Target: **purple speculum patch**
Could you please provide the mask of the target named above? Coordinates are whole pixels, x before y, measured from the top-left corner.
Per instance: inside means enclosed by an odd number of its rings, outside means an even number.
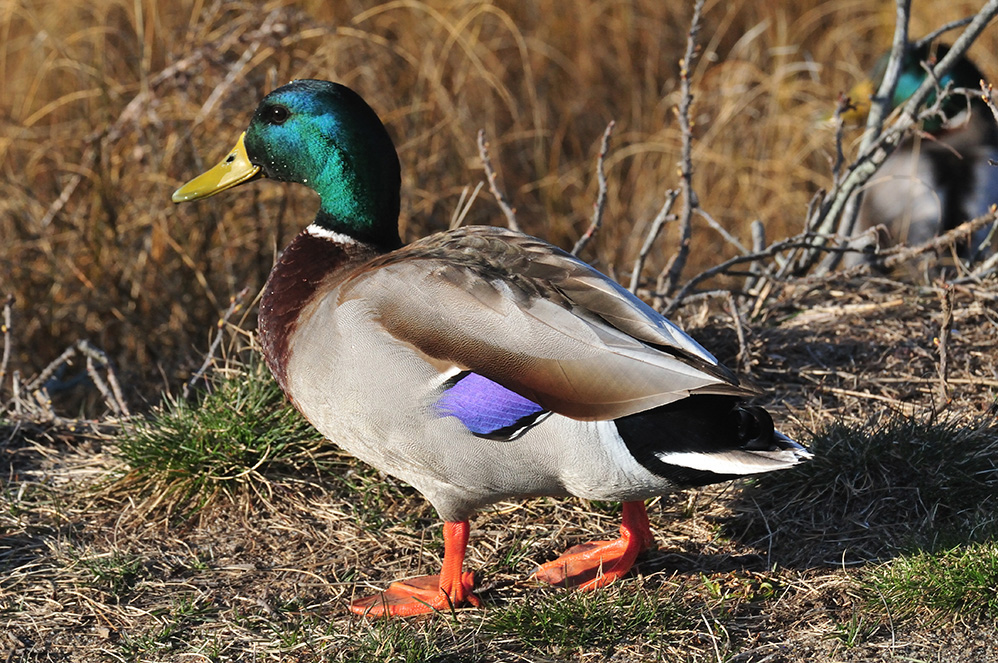
[[[455,416],[471,432],[480,436],[502,436],[521,432],[532,423],[544,412],[543,408],[532,401],[479,374],[468,372],[458,376],[455,382],[444,390],[436,404],[437,411],[443,416]]]

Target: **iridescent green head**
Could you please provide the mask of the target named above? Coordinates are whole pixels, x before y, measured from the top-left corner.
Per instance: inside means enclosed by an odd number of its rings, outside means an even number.
[[[892,109],[901,105],[911,97],[928,76],[926,67],[930,67],[948,53],[949,49],[946,45],[925,44],[918,48],[909,48],[902,62],[901,72],[891,102]],[[857,110],[846,115],[847,121],[858,122],[864,121],[869,110],[869,98],[880,86],[888,64],[889,54],[879,59],[869,79],[858,84],[848,93]],[[961,88],[977,88],[983,77],[978,68],[966,57],[961,57],[939,82],[939,87],[944,88],[949,84]],[[942,109],[945,118],[935,117],[925,120],[922,128],[929,133],[939,132],[946,119],[954,117],[967,107],[967,98],[962,95],[952,95],[943,102]],[[935,103],[936,95],[932,91],[925,102],[926,108]]]
[[[263,176],[282,181],[302,183],[318,193],[322,202],[315,222],[323,227],[384,247],[400,246],[398,231],[400,168],[394,145],[379,118],[361,97],[345,86],[320,80],[298,80],[275,90],[266,96],[256,110],[248,128],[229,155],[215,167],[178,189],[173,196],[174,203],[206,197]]]

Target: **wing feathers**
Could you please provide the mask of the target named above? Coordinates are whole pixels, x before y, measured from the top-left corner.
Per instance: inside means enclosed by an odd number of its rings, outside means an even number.
[[[371,262],[344,283],[340,291],[341,301],[361,296],[390,335],[432,357],[443,359],[484,376],[548,409],[574,418],[594,420],[625,416],[683,398],[693,393],[719,393],[739,395],[750,393],[702,347],[667,320],[611,280],[575,258],[533,238],[496,228],[473,227],[431,236]],[[406,295],[398,296],[400,282]]]

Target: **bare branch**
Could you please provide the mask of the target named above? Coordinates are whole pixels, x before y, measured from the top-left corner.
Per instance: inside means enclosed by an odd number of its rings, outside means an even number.
[[[91,380],[103,396],[105,401],[111,408],[115,415],[121,416],[127,410],[119,394],[114,394],[106,381],[100,376],[94,363],[94,356],[88,353],[86,355],[86,367],[87,373]]]
[[[751,222],[750,227],[752,242],[752,253],[759,254],[766,250],[765,225],[758,219]],[[746,280],[745,287],[746,292],[751,292],[757,289],[759,285],[764,279],[763,275],[764,271],[761,262],[757,261],[750,264],[750,268],[751,276]]]
[[[607,188],[607,182],[605,174],[605,158],[608,151],[609,141],[616,123],[611,120],[605,130],[603,135],[597,163],[598,194],[594,207],[593,217],[589,227],[572,249],[571,253],[577,256],[582,249],[586,246],[601,226],[606,204]]]
[[[835,128],[835,159],[832,166],[833,187],[837,188],[840,184],[842,173],[842,168],[845,163],[845,157],[843,147],[844,128],[843,113],[855,108],[854,101],[844,94],[840,94],[837,106],[835,110],[833,120]]]
[[[87,357],[88,374],[101,392],[106,402],[116,414],[130,416],[130,412],[124,399],[111,362],[105,353],[85,340],[81,340],[75,345],[78,351]],[[94,360],[98,361],[104,367],[107,377],[107,384],[100,378],[93,365]]]
[[[891,109],[894,93],[908,47],[908,27],[910,15],[910,0],[896,0],[896,19],[891,51],[880,87],[870,100],[870,109],[856,164],[861,164],[873,151],[874,145],[880,142],[884,120]],[[852,193],[869,178],[898,143],[894,142],[887,147],[875,165],[871,162],[859,168],[852,168],[843,182],[834,189],[839,194],[833,197],[829,206],[823,206],[821,221],[812,225],[820,235],[828,235],[838,219],[836,233],[845,239],[852,235],[859,209],[858,202]],[[827,254],[819,270],[824,272],[835,268],[840,260],[841,254],[834,252]],[[812,252],[806,260],[810,265],[817,259],[818,254]],[[823,237],[818,242],[825,242]]]
[[[992,113],[996,122],[998,122],[998,106],[995,102],[993,96],[993,90],[992,85],[981,81],[982,99],[986,104]]]
[[[888,269],[905,262],[916,256],[932,251],[936,251],[972,236],[975,232],[987,225],[998,221],[998,214],[993,210],[988,213],[964,223],[959,226],[920,245],[914,246],[900,246],[881,252],[885,257],[883,261],[883,266]]]
[[[8,294],[5,300],[3,308],[3,321],[0,327],[0,331],[3,335],[3,347],[2,358],[0,358],[0,389],[2,389],[11,354],[11,341],[12,307],[15,300],[13,295]]]
[[[937,409],[944,407],[949,400],[948,371],[948,341],[953,319],[953,287],[944,283],[940,294],[942,309],[942,317],[939,334],[936,340],[939,351],[939,391],[937,405]]]
[[[735,297],[731,292],[727,292],[727,302],[729,309],[736,331],[739,348],[735,363],[736,372],[742,372],[747,366],[748,350],[743,326],[740,314]]]
[[[937,38],[946,32],[969,24],[974,18],[974,16],[969,16],[962,19],[959,19],[946,24],[929,33],[913,43],[912,46],[914,49],[918,49],[932,42]]]
[[[697,39],[699,31],[704,0],[697,0],[693,10],[684,57],[680,64],[681,98],[677,113],[682,135],[681,186],[683,197],[683,208],[680,217],[678,249],[668,266],[660,292],[669,295],[675,290],[686,263],[690,245],[692,216],[699,203],[692,186],[692,126],[690,120],[690,111],[693,99],[690,78],[690,72],[694,58],[698,53]]]
[[[717,275],[731,273],[731,267],[772,258],[781,252],[799,248],[818,251],[854,252],[857,250],[844,246],[820,246],[815,244],[816,237],[809,233],[803,233],[773,244],[761,252],[735,257],[702,272],[688,281],[673,299],[663,313],[668,316],[694,294],[694,288],[699,284]],[[993,211],[965,223],[920,245],[914,246],[896,246],[878,253],[883,269],[890,269],[917,256],[949,246],[965,239],[981,228],[998,220],[998,211]],[[839,273],[845,275],[868,273],[872,270],[871,264],[861,264]],[[814,277],[820,281],[828,274]],[[780,280],[777,275],[770,280]]]
[[[667,221],[676,218],[670,213],[673,205],[679,194],[679,190],[668,190],[662,207],[651,224],[633,268],[629,288],[630,292],[636,293],[640,277],[644,264],[664,226]]]
[[[695,211],[696,214],[705,220],[710,227],[723,237],[722,238],[739,252],[744,255],[750,252],[739,240],[730,233],[708,213],[702,208],[698,207]]]
[[[69,363],[71,358],[78,354],[86,357],[86,368],[88,376],[104,397],[106,405],[117,415],[131,416],[124,399],[111,362],[105,353],[82,338],[69,347],[57,358],[48,365],[30,382],[24,387],[33,394],[37,403],[45,413],[47,418],[54,419],[55,415],[51,408],[51,403],[48,397],[48,391],[45,385],[61,367]],[[97,372],[93,361],[97,362],[104,368],[107,378],[106,382]],[[18,393],[19,386],[15,385],[15,398],[19,401]]]
[[[880,135],[884,120],[891,110],[895,90],[908,48],[908,30],[911,0],[896,0],[896,20],[890,54],[881,84],[875,95],[870,100],[870,108],[865,131],[860,147],[860,153],[866,153]]]
[[[492,165],[490,157],[484,129],[479,129],[477,140],[480,156],[489,186],[490,191],[493,195],[506,218],[508,228],[515,231],[520,231],[515,215],[515,210],[511,207],[502,191],[499,188],[497,184],[497,175]]]

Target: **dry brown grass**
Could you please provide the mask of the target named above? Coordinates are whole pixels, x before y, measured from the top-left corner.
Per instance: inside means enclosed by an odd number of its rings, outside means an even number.
[[[678,99],[677,73],[690,9],[683,2],[591,3],[566,11],[549,2],[502,5],[434,2],[265,4],[183,2],[170,4],[100,0],[70,9],[57,2],[2,2],[0,66],[0,159],[4,174],[0,207],[0,292],[16,294],[17,365],[37,369],[81,336],[104,348],[127,374],[126,383],[148,398],[191,368],[190,359],[206,346],[205,331],[235,291],[260,288],[276,252],[311,214],[314,203],[304,190],[265,184],[196,208],[176,209],[167,200],[174,187],[225,151],[264,92],[294,77],[337,78],[359,90],[383,116],[398,144],[404,168],[402,231],[409,239],[447,226],[463,192],[483,179],[474,142],[478,128],[486,129],[503,183],[527,231],[569,247],[586,225],[595,195],[594,161],[602,130],[611,118],[618,123],[607,165],[610,188],[605,228],[588,253],[602,267],[625,278],[649,223],[668,188],[676,186],[680,135],[673,111]],[[745,242],[751,219],[763,219],[770,239],[800,231],[807,202],[817,188],[828,185],[832,135],[819,121],[889,41],[892,10],[846,0],[836,2],[718,3],[706,7],[702,54],[695,67],[695,185],[704,209]],[[917,35],[974,9],[974,2],[915,3],[912,32]],[[688,274],[733,252],[715,233],[698,223]],[[991,30],[972,52],[984,71],[998,71],[998,40]],[[674,250],[674,227],[650,259],[645,274],[656,275]],[[500,219],[494,202],[481,195],[468,221],[493,224]]]
[[[641,558],[637,576],[588,598],[547,588],[525,580],[531,569],[571,545],[614,530],[618,519],[610,506],[549,498],[501,504],[475,518],[467,566],[481,572],[485,609],[391,625],[351,617],[345,607],[353,593],[383,587],[390,579],[424,572],[441,561],[440,527],[431,508],[413,490],[344,458],[335,476],[300,471],[289,477],[269,476],[267,491],[233,493],[186,519],[146,501],[125,483],[93,490],[122,469],[107,433],[23,425],[2,428],[0,471],[11,480],[0,511],[0,614],[9,633],[0,648],[14,660],[295,661],[483,661],[658,660],[775,663],[936,660],[975,663],[998,655],[998,633],[992,620],[970,618],[922,621],[879,610],[862,588],[866,570],[910,547],[919,534],[971,522],[994,529],[994,493],[961,498],[972,482],[950,485],[931,476],[939,469],[951,483],[956,474],[914,458],[864,458],[863,433],[849,439],[856,453],[816,459],[802,480],[776,474],[758,485],[730,484],[668,496],[649,505],[659,549]],[[752,357],[746,372],[769,394],[770,406],[786,431],[805,442],[833,422],[843,430],[873,431],[898,410],[922,422],[950,422],[954,432],[928,451],[966,460],[961,441],[984,431],[979,488],[998,481],[993,448],[998,438],[988,414],[998,392],[998,359],[987,348],[998,316],[994,286],[960,288],[955,297],[949,401],[937,415],[939,296],[930,289],[884,280],[855,281],[841,278],[819,290],[803,284],[787,289],[762,320],[743,329]],[[730,316],[693,316],[694,332],[731,365],[739,346]],[[920,486],[953,491],[950,497],[910,494]],[[898,449],[919,449],[920,426],[906,425],[915,434]],[[577,635],[557,638],[550,624],[560,624]],[[959,531],[955,541],[971,541],[982,532]],[[900,472],[924,472],[915,484]]]

